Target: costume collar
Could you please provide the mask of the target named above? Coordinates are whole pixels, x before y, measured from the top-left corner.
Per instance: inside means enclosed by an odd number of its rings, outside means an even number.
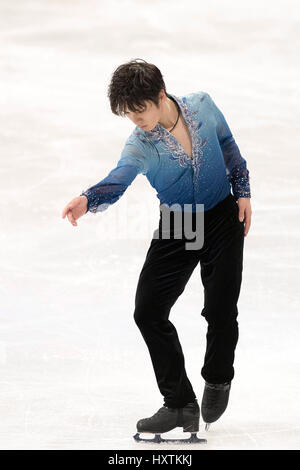
[[[149,131],[143,130],[144,133],[147,138],[154,139],[154,140],[163,138],[168,132],[162,125],[158,123],[153,129]],[[185,102],[179,97],[175,95],[170,93],[166,93],[167,97],[172,97],[177,103],[178,104],[183,115],[186,121],[189,121],[188,110]]]

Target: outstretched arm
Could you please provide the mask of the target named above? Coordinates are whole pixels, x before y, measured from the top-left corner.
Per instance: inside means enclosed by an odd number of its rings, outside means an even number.
[[[148,165],[146,155],[146,150],[141,142],[132,142],[130,136],[126,142],[122,152],[121,157],[116,166],[105,178],[95,185],[82,192],[80,195],[72,199],[64,208],[62,214],[62,218],[67,217],[70,222],[73,226],[77,226],[77,219],[85,214],[88,210],[94,213],[105,210],[110,205],[116,202],[122,195],[137,175],[140,173],[146,174],[148,170]]]
[[[88,201],[87,206],[87,211],[94,213],[106,210],[110,205],[118,201],[128,187],[139,173],[146,174],[148,169],[147,161],[143,149],[136,144],[130,143],[126,143],[122,152],[121,157],[116,166],[105,178],[93,186],[82,192],[81,195],[86,196]]]

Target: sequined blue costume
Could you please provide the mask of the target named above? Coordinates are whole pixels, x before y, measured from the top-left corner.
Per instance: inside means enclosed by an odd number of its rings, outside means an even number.
[[[204,204],[204,210],[211,209],[231,192],[231,187],[235,199],[242,197],[250,198],[249,172],[247,168],[246,161],[241,154],[230,129],[222,113],[207,92],[200,91],[180,97],[166,93],[178,103],[190,134],[192,143],[192,159],[185,151],[177,139],[162,126],[158,123],[150,132],[136,126],[126,141],[119,160],[115,168],[103,179],[98,183],[82,192],[88,199],[87,211],[94,213],[105,210],[119,199],[138,174],[144,174],[151,185],[156,191],[161,204],[179,204],[184,211],[184,204],[190,204],[193,212],[197,211],[196,204]]]

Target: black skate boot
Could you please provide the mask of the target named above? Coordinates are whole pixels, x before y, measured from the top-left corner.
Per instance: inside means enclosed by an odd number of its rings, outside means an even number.
[[[212,384],[205,381],[205,387],[202,400],[201,407],[201,414],[204,421],[206,423],[205,430],[208,430],[211,423],[219,419],[224,412],[227,407],[231,385],[231,382],[228,382],[220,384]]]
[[[184,442],[193,443],[206,442],[206,439],[200,439],[196,436],[199,429],[200,409],[197,400],[181,408],[170,408],[164,405],[152,416],[148,418],[140,419],[137,423],[137,433],[133,436],[136,441],[153,442],[157,443],[164,442]],[[165,433],[177,427],[182,427],[184,432],[191,432],[191,437],[186,439],[165,439],[161,437],[161,433]],[[156,435],[153,439],[146,439],[140,438],[140,433],[151,433]]]

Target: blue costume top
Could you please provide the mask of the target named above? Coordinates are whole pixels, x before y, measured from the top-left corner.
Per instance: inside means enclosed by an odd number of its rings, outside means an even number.
[[[145,175],[151,185],[156,191],[161,204],[179,204],[184,211],[184,204],[190,204],[192,212],[196,211],[196,204],[204,204],[204,210],[211,209],[232,191],[236,200],[240,197],[250,198],[249,172],[246,165],[246,161],[241,155],[231,131],[222,113],[207,92],[201,91],[179,97],[167,92],[167,96],[176,101],[179,106],[191,137],[193,159],[189,156],[174,136],[158,123],[150,132],[136,126],[126,141],[119,160],[115,168],[103,179],[98,183],[81,193],[87,197],[88,201],[87,211],[94,213],[103,211],[118,200],[139,173]]]

